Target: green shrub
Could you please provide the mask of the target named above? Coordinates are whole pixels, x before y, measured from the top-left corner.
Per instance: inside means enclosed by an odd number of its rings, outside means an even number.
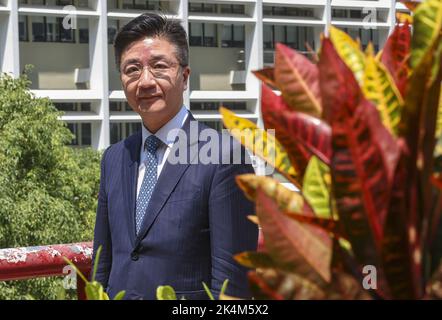
[[[91,149],[74,149],[68,146],[73,137],[66,124],[57,119],[61,114],[48,99],[36,98],[29,90],[29,83],[26,73],[17,79],[5,74],[0,75],[0,248],[5,248],[66,243],[92,240],[97,194],[99,187],[99,165],[101,154]],[[54,278],[23,281],[0,282],[0,299],[23,299],[31,296],[37,299],[55,299],[61,280]]]

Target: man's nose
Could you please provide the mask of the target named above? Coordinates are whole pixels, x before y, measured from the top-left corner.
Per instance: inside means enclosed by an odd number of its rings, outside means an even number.
[[[156,84],[155,79],[155,78],[151,72],[148,67],[144,67],[141,74],[138,84],[140,87],[148,87],[152,86]]]

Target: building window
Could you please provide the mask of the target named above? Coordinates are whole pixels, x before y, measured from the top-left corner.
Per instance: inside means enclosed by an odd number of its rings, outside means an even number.
[[[379,34],[378,30],[372,29],[366,29],[360,28],[362,29],[350,28],[343,28],[342,30],[346,32],[348,34],[354,39],[359,39],[361,43],[362,48],[365,50],[365,49],[371,41],[372,42],[374,47],[375,52],[379,51]]]
[[[198,3],[194,3],[190,2],[189,5],[189,12],[200,13],[216,13],[217,11],[217,5],[215,4]]]
[[[79,43],[89,43],[89,31],[88,20],[86,19],[78,19],[77,22],[77,26],[79,34]]]
[[[81,145],[86,146],[90,146],[91,144],[91,124],[89,123],[81,123]]]
[[[366,13],[361,10],[351,9],[332,9],[332,18],[343,19],[350,19],[361,20],[365,18],[367,16],[372,14],[369,9]],[[376,10],[376,20],[379,21],[385,21],[385,19],[382,15],[382,11],[380,10]]]
[[[223,106],[231,110],[238,111],[240,110],[243,111],[247,110],[247,103],[243,101],[228,101],[224,102],[214,101],[200,101],[196,102],[191,102],[190,105],[190,110],[193,111],[218,111],[221,106]]]
[[[29,17],[20,15],[19,18],[19,41],[28,41],[28,18]]]
[[[189,38],[190,46],[216,47],[217,47],[217,24],[201,23],[189,23]]]
[[[244,5],[234,4],[221,4],[220,7],[220,12],[224,14],[244,14],[245,12],[245,7]]]
[[[315,48],[314,41],[314,36],[313,27],[294,26],[272,25],[264,25],[264,31],[263,35],[264,41],[264,49],[274,50],[276,43],[282,43],[292,48],[303,52],[307,51],[306,42],[313,48]]]
[[[110,101],[109,106],[109,110],[113,112],[116,112],[133,111],[132,109],[127,102],[123,101]]]
[[[229,47],[244,48],[245,46],[245,27],[242,25],[225,25],[223,26],[222,47]]]
[[[91,104],[87,102],[83,103],[63,102],[65,103],[54,103],[55,107],[60,111],[69,112],[73,111],[77,111],[90,112],[91,110]]]
[[[222,121],[218,120],[214,120],[210,121],[201,121],[202,123],[211,128],[219,132],[221,132],[223,128],[223,124]]]
[[[75,1],[73,0],[57,0],[56,3],[57,6],[64,6],[71,5],[75,5]]]
[[[114,41],[119,28],[119,21],[117,20],[108,20],[108,42],[109,44],[113,44]]]
[[[202,3],[190,2],[189,5],[189,12],[196,13],[210,13],[233,14],[244,14],[245,12],[245,7],[244,5],[232,4],[219,4],[221,5],[206,3]]]
[[[159,11],[167,9],[163,1],[153,0],[145,1],[147,0],[123,0],[122,5],[122,9],[146,10]]]
[[[264,6],[263,10],[263,14],[267,16],[276,16],[297,17],[308,17],[310,18],[314,17],[314,9],[312,8],[298,8],[294,7],[272,6]]]
[[[75,146],[91,146],[91,132],[92,134],[91,127],[91,123],[68,123],[67,125],[70,131],[73,133],[74,137],[70,144],[70,145]]]
[[[130,122],[126,123],[110,123],[110,144],[114,144],[128,137],[141,130],[141,123],[139,122]]]
[[[75,36],[74,29],[64,29],[62,23],[64,18],[58,17],[48,17],[32,16],[32,33],[34,42],[60,42],[75,43]]]

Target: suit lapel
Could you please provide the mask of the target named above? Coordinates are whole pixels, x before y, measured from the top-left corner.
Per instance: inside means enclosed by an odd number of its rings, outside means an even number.
[[[125,184],[123,187],[123,195],[125,203],[125,207],[129,209],[125,213],[129,215],[126,220],[129,234],[132,245],[135,245],[136,232],[135,229],[135,216],[136,194],[138,175],[138,170],[140,158],[140,150],[142,137],[141,136],[141,131],[125,142],[125,150],[123,170],[123,180]]]
[[[135,246],[137,246],[147,233],[151,227],[173,190],[192,161],[190,161],[190,151],[195,144],[198,143],[198,133],[190,135],[190,123],[195,120],[190,112],[182,128],[185,133],[187,138],[186,145],[187,158],[188,162],[184,164],[171,164],[167,159],[152,194],[139,235],[136,237]],[[170,157],[173,151],[170,151],[168,158]],[[178,136],[174,143],[177,144]],[[197,153],[192,156],[197,157]]]

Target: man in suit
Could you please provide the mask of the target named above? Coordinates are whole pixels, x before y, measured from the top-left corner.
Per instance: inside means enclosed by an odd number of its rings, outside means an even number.
[[[122,85],[129,105],[141,116],[143,125],[141,131],[110,147],[104,152],[101,165],[101,176],[94,239],[94,260],[98,247],[102,246],[96,279],[105,287],[111,298],[122,289],[126,291],[125,299],[155,299],[157,286],[170,285],[176,290],[178,298],[183,296],[187,299],[207,299],[202,282],[206,283],[214,294],[218,296],[224,279],[230,280],[225,294],[245,298],[251,298],[247,278],[247,270],[234,261],[233,255],[245,251],[256,251],[258,228],[246,218],[254,212],[254,205],[247,200],[235,182],[235,175],[253,173],[253,167],[247,161],[245,150],[229,136],[229,144],[221,143],[224,136],[200,123],[194,131],[196,121],[183,104],[183,93],[187,88],[190,71],[188,64],[188,48],[186,32],[178,22],[153,14],[143,14],[130,22],[119,31],[114,44],[116,60],[120,73]],[[199,151],[206,150],[209,142],[213,152],[219,149],[219,155],[210,154],[213,163],[201,162]],[[184,161],[176,162],[176,151],[183,151]],[[234,162],[236,151],[241,151],[240,161]],[[208,142],[201,136],[212,137]]]

